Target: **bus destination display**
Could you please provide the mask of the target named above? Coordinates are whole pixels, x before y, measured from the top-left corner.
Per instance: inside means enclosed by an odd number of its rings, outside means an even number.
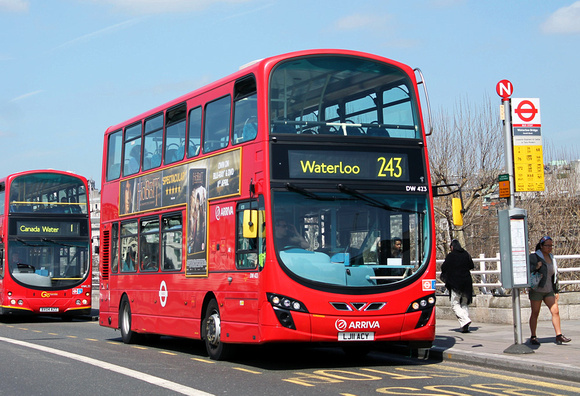
[[[16,235],[21,236],[51,236],[55,237],[60,236],[80,236],[80,225],[78,221],[45,221],[23,220],[16,221]]]
[[[368,152],[324,151],[302,150],[289,150],[288,154],[289,176],[293,178],[304,178],[345,179],[409,181],[408,155],[402,153]]]

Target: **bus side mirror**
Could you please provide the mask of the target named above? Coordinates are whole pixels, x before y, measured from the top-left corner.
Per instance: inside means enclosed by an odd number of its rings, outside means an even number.
[[[258,233],[258,210],[244,210],[243,215],[243,238],[256,238]]]
[[[463,212],[462,203],[460,198],[452,198],[452,210],[453,224],[456,226],[463,226]]]

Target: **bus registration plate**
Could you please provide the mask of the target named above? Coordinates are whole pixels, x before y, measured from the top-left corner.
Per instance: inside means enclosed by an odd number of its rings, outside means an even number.
[[[339,332],[338,335],[338,341],[374,341],[375,332]]]
[[[42,312],[59,312],[59,308],[57,307],[41,307],[39,311]]]

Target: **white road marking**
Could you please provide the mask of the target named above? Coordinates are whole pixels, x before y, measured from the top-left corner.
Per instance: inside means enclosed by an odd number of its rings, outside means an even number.
[[[0,337],[1,341],[57,355],[89,364],[104,369],[153,384],[185,395],[196,396],[214,396],[211,394],[167,380],[127,368],[84,356],[71,353],[64,351],[27,342]]]

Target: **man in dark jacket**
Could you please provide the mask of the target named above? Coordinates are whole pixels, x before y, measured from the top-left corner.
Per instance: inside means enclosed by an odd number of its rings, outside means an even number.
[[[468,306],[472,301],[473,290],[472,281],[470,270],[474,269],[474,264],[471,257],[468,252],[463,249],[461,245],[457,240],[452,240],[450,247],[451,251],[446,257],[441,269],[441,280],[445,283],[445,287],[449,290],[452,309],[458,319],[463,333],[468,333],[471,322],[469,317]]]

